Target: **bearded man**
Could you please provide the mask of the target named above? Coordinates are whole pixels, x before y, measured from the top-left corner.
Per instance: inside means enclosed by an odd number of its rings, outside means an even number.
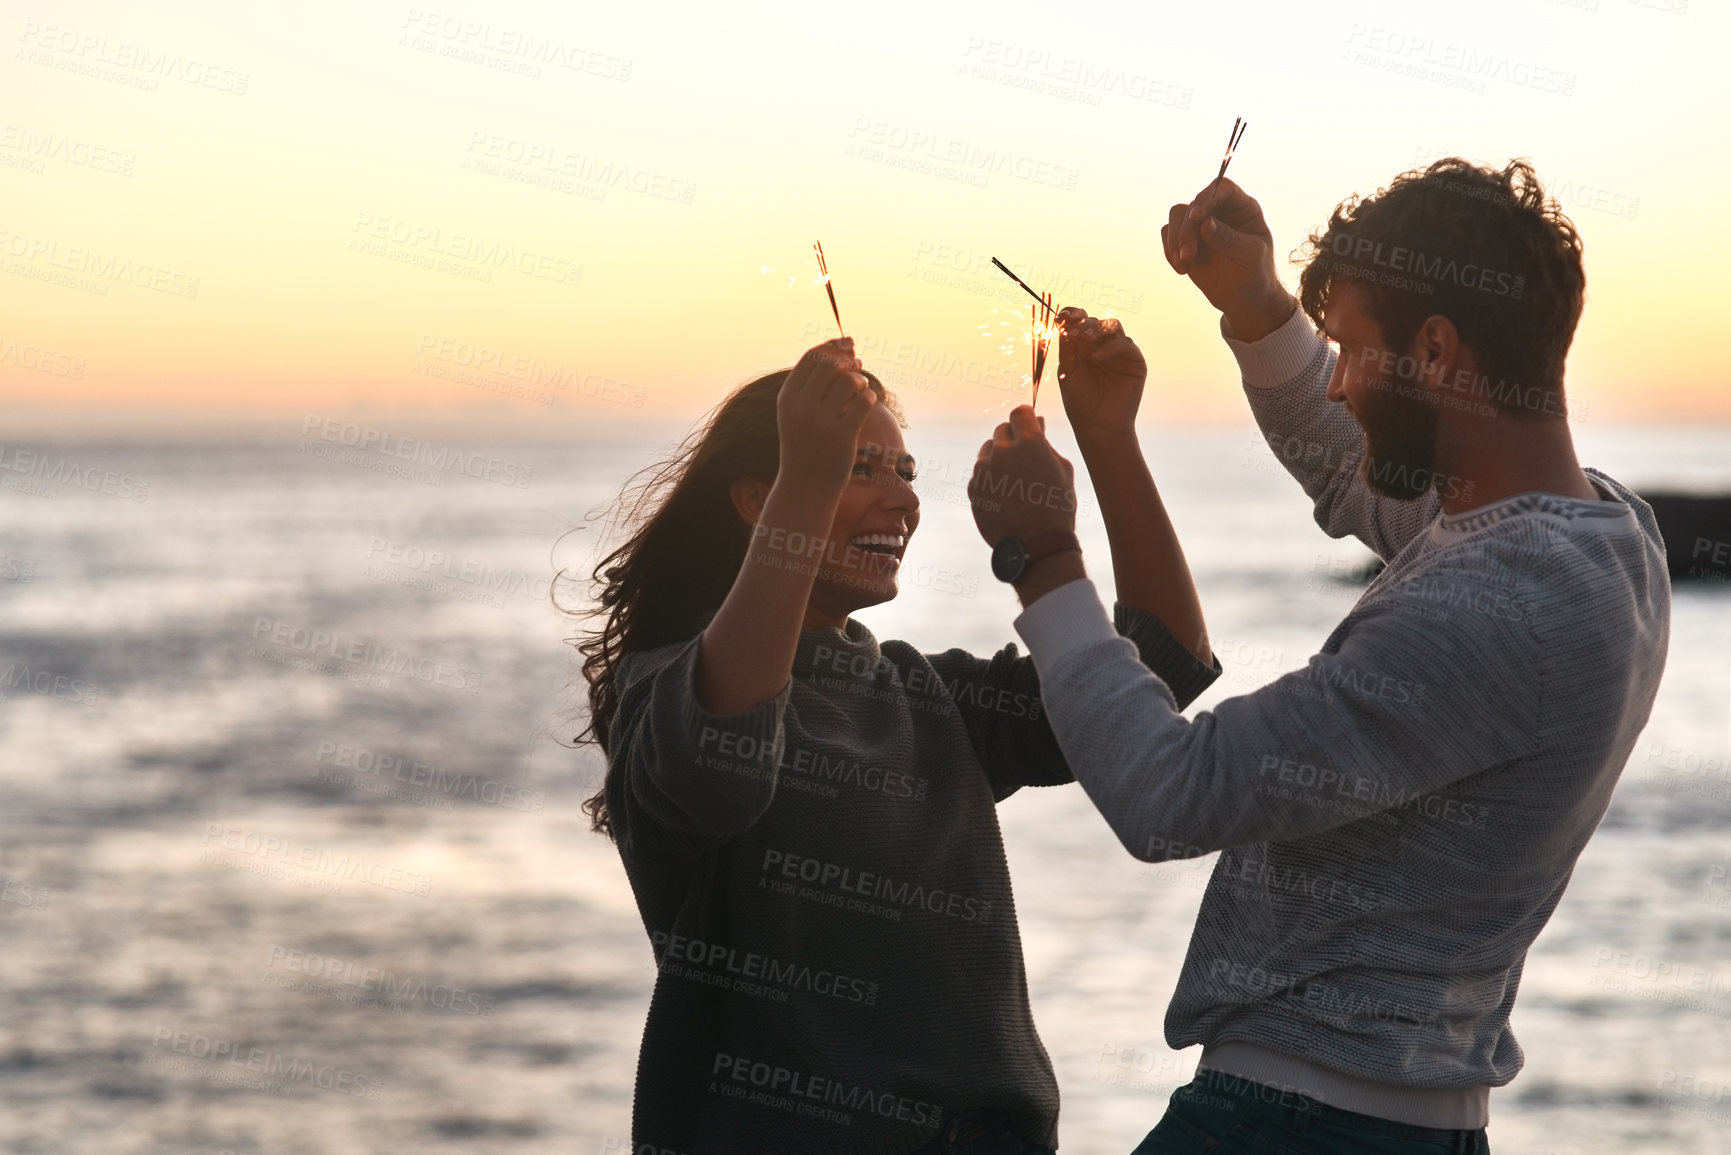
[[[1508,1023],[1528,949],[1553,912],[1653,706],[1668,645],[1670,594],[1662,543],[1650,508],[1616,480],[1578,464],[1566,419],[1564,363],[1582,308],[1585,281],[1580,237],[1523,161],[1494,170],[1451,157],[1342,204],[1310,242],[1297,301],[1280,285],[1260,205],[1226,179],[1172,209],[1162,233],[1167,260],[1218,308],[1255,417],[1277,458],[1304,488],[1326,533],[1356,536],[1387,564],[1306,667],[1186,721],[1166,686],[1115,631],[1074,547],[1012,569],[1025,609],[1015,623],[1034,657],[1051,726],[1076,777],[1129,852],[1149,862],[1220,852],[1164,1024],[1170,1046],[1203,1046],[1196,1081],[1181,1089],[1136,1153],[1485,1152],[1490,1090],[1510,1083],[1524,1062]],[[973,487],[983,494],[1066,484],[1070,471],[1023,408],[982,449]],[[997,556],[1026,557],[1016,544],[1073,530],[1051,507],[977,501],[975,520]]]

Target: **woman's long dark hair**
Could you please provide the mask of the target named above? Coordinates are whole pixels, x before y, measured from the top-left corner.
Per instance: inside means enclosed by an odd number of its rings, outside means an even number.
[[[592,741],[606,751],[619,702],[614,675],[623,656],[692,638],[724,600],[742,566],[751,534],[732,502],[731,484],[741,478],[773,485],[779,465],[778,393],[791,370],[781,370],[750,381],[730,394],[665,462],[642,471],[626,485],[609,527],[630,536],[598,562],[590,576],[599,592],[596,609],[580,612],[603,619],[601,625],[578,642],[590,705],[589,723],[577,741]],[[595,831],[614,836],[605,797],[614,772],[610,762],[603,786],[582,805]],[[876,396],[901,421],[894,399],[874,375],[865,373]]]

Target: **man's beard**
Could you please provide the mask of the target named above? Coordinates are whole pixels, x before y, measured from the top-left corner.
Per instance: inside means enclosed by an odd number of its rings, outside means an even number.
[[[1367,443],[1359,474],[1374,493],[1404,501],[1417,500],[1437,485],[1434,467],[1439,407],[1396,391],[1400,389],[1423,392],[1423,386],[1396,378],[1376,382],[1366,390],[1357,416]]]

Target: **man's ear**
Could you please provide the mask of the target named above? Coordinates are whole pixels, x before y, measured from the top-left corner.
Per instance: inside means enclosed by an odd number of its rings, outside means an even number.
[[[1417,377],[1421,385],[1434,388],[1440,387],[1444,378],[1460,365],[1462,348],[1458,332],[1452,321],[1445,316],[1438,314],[1429,317],[1421,326],[1414,341],[1413,354],[1419,366]]]
[[[770,489],[769,485],[756,479],[740,478],[733,481],[730,485],[730,497],[737,512],[748,527],[755,527],[760,517]]]

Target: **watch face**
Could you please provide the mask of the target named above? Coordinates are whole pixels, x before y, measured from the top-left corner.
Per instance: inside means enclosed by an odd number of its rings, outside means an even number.
[[[1005,582],[1015,582],[1022,576],[1027,566],[1028,552],[1025,543],[1018,538],[1011,536],[1003,539],[992,549],[991,566],[994,576]]]

